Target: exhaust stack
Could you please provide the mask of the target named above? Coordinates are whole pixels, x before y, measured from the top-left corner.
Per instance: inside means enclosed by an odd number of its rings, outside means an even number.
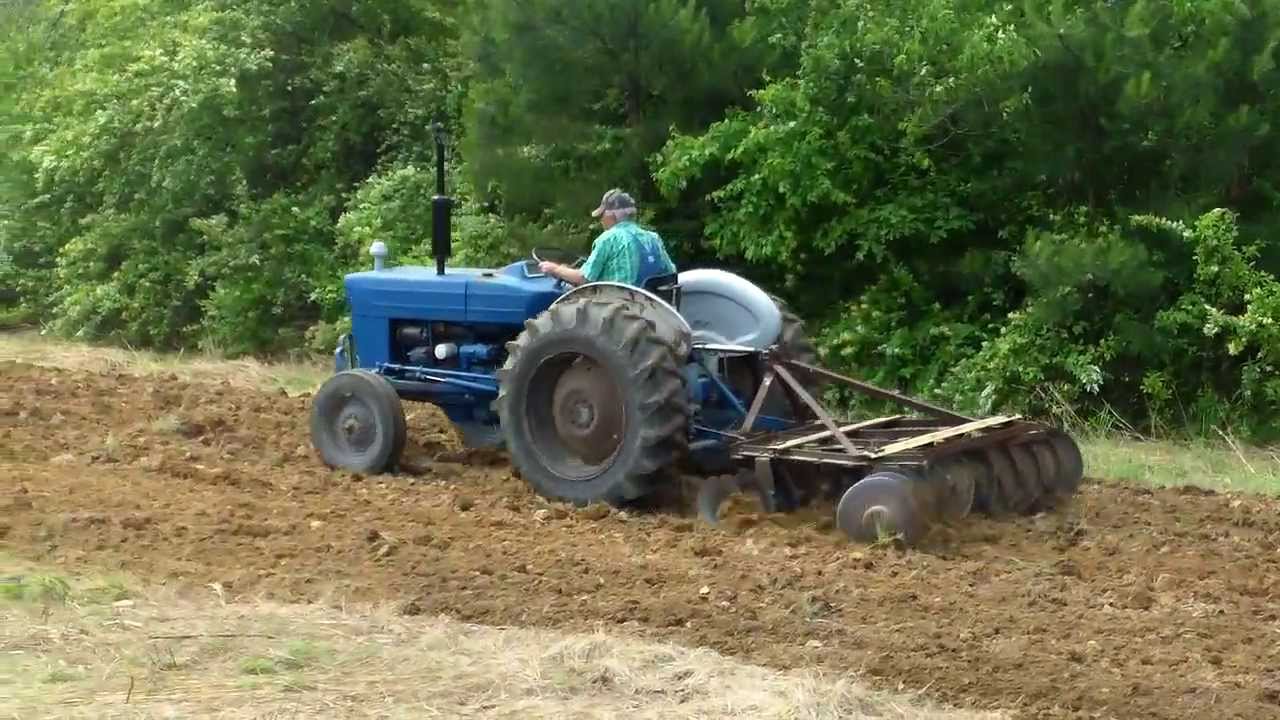
[[[436,261],[437,275],[444,275],[446,259],[451,255],[451,211],[454,200],[446,195],[445,180],[445,131],[443,125],[437,122],[434,127],[436,150],[436,175],[437,193],[432,199],[433,232],[432,237],[432,254]]]

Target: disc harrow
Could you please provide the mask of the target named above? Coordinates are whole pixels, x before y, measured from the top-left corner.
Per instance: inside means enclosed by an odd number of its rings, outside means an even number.
[[[740,348],[756,355],[763,366],[761,387],[728,449],[740,472],[731,482],[721,478],[703,484],[698,501],[699,513],[710,522],[717,522],[720,504],[732,492],[758,493],[767,511],[795,510],[794,497],[812,496],[814,488],[797,488],[796,483],[817,484],[836,496],[836,526],[857,542],[873,542],[894,536],[909,545],[916,543],[934,523],[959,523],[973,511],[996,517],[1053,509],[1076,492],[1083,476],[1083,460],[1077,443],[1062,430],[1013,415],[972,418],[814,366],[770,353]],[[796,378],[807,374],[826,383],[835,382],[917,412],[851,421],[837,421]],[[755,431],[761,413],[760,400],[777,380],[782,382],[796,412],[806,407],[818,420],[783,431]]]

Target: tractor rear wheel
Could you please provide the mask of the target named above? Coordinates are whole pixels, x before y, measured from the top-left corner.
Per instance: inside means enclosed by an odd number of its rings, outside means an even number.
[[[367,474],[377,474],[398,462],[406,441],[406,423],[399,396],[385,377],[365,370],[348,370],[333,375],[320,388],[313,399],[310,426],[312,444],[319,452],[324,462],[331,467]]]
[[[535,491],[546,498],[585,504],[602,501],[618,506],[647,494],[651,475],[673,464],[686,448],[689,405],[679,358],[649,320],[623,304],[587,298],[557,305],[525,323],[525,330],[507,346],[509,356],[503,368],[498,371],[499,394],[495,404],[513,464]]]

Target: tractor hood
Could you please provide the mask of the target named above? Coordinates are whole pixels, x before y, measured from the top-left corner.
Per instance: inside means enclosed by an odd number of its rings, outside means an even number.
[[[565,291],[554,279],[540,274],[532,261],[520,261],[499,269],[448,268],[442,276],[432,267],[406,266],[353,273],[345,276],[344,283],[353,316],[394,319],[495,324],[519,326],[545,309]]]

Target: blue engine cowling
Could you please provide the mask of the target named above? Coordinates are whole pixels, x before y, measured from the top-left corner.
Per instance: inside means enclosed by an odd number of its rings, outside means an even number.
[[[496,423],[490,404],[497,391],[494,373],[505,357],[504,345],[522,331],[525,321],[544,311],[567,290],[563,284],[540,273],[533,261],[519,261],[498,269],[448,268],[445,274],[438,274],[433,267],[405,266],[352,273],[343,278],[352,319],[351,347],[339,350],[338,365],[379,371],[390,379],[403,397],[435,403],[459,426]]]
[[[440,276],[431,268],[411,266],[353,273],[346,276],[344,282],[352,315],[352,333],[365,368],[380,362],[393,362],[392,323],[396,320],[414,320],[478,326],[522,327],[525,321],[546,309],[564,292],[564,287],[553,278],[538,274],[535,264],[526,260],[495,270],[451,268]]]

